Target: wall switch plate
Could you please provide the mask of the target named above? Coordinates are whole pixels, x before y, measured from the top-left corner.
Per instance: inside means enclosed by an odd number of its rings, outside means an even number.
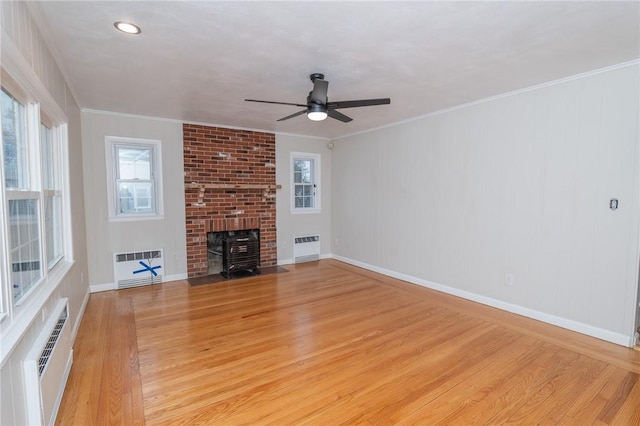
[[[505,285],[509,286],[513,286],[515,281],[515,277],[513,273],[506,273],[505,276]]]

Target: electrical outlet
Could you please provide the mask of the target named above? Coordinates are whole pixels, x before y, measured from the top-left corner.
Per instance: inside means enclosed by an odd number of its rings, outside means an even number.
[[[505,276],[505,285],[509,286],[513,286],[515,281],[515,277],[513,273],[506,273]]]

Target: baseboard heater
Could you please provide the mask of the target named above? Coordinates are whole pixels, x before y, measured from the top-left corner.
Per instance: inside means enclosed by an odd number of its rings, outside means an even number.
[[[320,256],[320,235],[311,235],[309,236],[303,236],[295,237],[294,240],[293,248],[294,263],[299,263],[319,260]]]
[[[133,252],[114,253],[113,258],[114,278],[117,289],[121,289],[162,283],[164,275],[164,268],[163,264],[164,258],[162,249],[156,249]]]
[[[23,363],[23,371],[25,383],[25,394],[27,398],[27,420],[29,425],[34,426],[54,424],[70,370],[73,358],[70,326],[68,322],[68,298],[60,300],[50,315]]]

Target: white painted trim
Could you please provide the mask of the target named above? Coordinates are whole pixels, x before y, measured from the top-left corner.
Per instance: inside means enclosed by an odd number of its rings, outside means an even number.
[[[575,321],[521,306],[455,288],[386,269],[334,254],[331,258],[365,269],[391,277],[465,299],[537,320],[596,338],[627,347],[633,347],[634,336],[628,336]]]
[[[290,258],[286,259],[278,260],[277,265],[281,266],[295,264],[295,262],[293,258]],[[332,254],[328,253],[323,253],[325,254],[320,254],[319,257],[321,260],[326,259],[330,259],[335,258]]]
[[[291,151],[290,153],[289,164],[290,198],[290,214],[304,214],[321,213],[322,183],[321,185],[322,179],[321,175],[322,161],[321,163],[322,154],[318,153],[302,152]],[[296,159],[307,160],[312,160],[313,162],[312,174],[315,193],[313,199],[314,204],[313,208],[295,208],[295,201],[294,162]]]
[[[104,283],[102,284],[96,284],[90,286],[90,293],[94,293],[113,290],[117,290],[117,285],[114,283]],[[188,273],[184,273],[180,274],[176,274],[163,276],[163,282],[157,284],[162,284],[175,281],[186,280],[188,279]]]
[[[164,276],[163,281],[163,283],[171,282],[175,281],[186,280],[188,279],[188,274],[186,273],[181,273],[183,274],[178,274],[168,275]]]
[[[61,262],[55,269],[53,273],[48,277],[47,281],[40,284],[35,288],[28,303],[25,303],[19,311],[15,310],[16,314],[13,319],[13,322],[7,325],[7,329],[0,332],[0,339],[3,343],[0,346],[0,369],[2,368],[17,345],[34,321],[39,318],[39,314],[46,303],[54,292],[61,284],[65,280],[74,263],[74,262]]]
[[[73,345],[77,336],[79,329],[81,323],[84,316],[91,292],[92,291],[87,291],[81,305],[74,325],[71,332],[71,343],[73,347]]]
[[[157,139],[136,138],[105,135],[104,139],[105,143],[106,175],[107,191],[107,219],[110,221],[119,221],[126,220],[133,221],[160,220],[164,219],[163,171],[162,148],[162,141]],[[153,189],[153,201],[155,204],[155,211],[151,213],[138,214],[132,213],[122,214],[118,213],[117,208],[116,168],[119,163],[115,156],[116,147],[120,145],[145,148],[152,150],[152,154]]]
[[[113,290],[117,289],[115,283],[102,283],[104,284],[100,284],[90,285],[90,293],[94,293]]]
[[[500,99],[505,98],[540,89],[553,86],[615,70],[640,64],[640,59],[634,60],[578,74],[512,91],[488,97],[462,104],[410,118],[385,125],[365,130],[344,135],[333,138],[332,141],[367,133],[412,122],[466,108]]]
[[[25,91],[31,96],[35,96],[37,101],[50,119],[54,122],[54,126],[68,122],[68,118],[62,108],[56,101],[43,83],[35,74],[33,70],[19,49],[6,34],[4,30],[0,29],[3,33],[1,45],[2,55],[2,67],[10,76],[20,88],[22,92]]]
[[[226,124],[220,124],[183,120],[158,117],[123,113],[86,108],[82,108],[81,112],[106,115],[127,118],[151,120],[179,124],[189,124],[223,128],[228,129],[266,133],[277,135],[300,137],[323,140],[324,141],[331,141],[332,138],[292,133],[278,132],[273,130],[252,128],[233,126]]]

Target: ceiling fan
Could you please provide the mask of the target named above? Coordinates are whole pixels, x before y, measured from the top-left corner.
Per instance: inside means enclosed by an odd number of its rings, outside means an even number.
[[[387,98],[360,100],[340,101],[329,102],[327,95],[329,81],[324,80],[324,75],[319,73],[310,74],[310,78],[314,85],[313,90],[307,95],[307,104],[301,104],[281,102],[250,99],[244,101],[295,106],[306,108],[276,121],[283,121],[306,113],[309,119],[315,121],[321,121],[329,117],[336,119],[345,123],[352,121],[352,118],[335,110],[339,109],[389,104],[391,99]]]

